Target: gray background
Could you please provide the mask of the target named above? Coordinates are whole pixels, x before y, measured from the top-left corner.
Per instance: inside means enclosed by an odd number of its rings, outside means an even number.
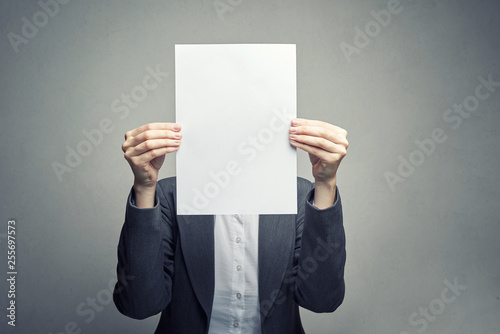
[[[499,199],[500,87],[454,130],[443,118],[445,111],[474,93],[480,76],[500,81],[499,1],[402,1],[403,9],[348,61],[339,47],[342,42],[353,44],[356,27],[363,29],[374,19],[369,11],[386,9],[388,1],[236,1],[222,19],[218,16],[212,0],[174,1],[126,1],[71,1],[60,8],[28,43],[20,45],[17,54],[6,36],[10,32],[21,35],[22,17],[30,19],[41,9],[34,1],[2,1],[0,5],[0,102],[1,196],[0,266],[3,278],[6,271],[6,226],[8,218],[16,218],[18,240],[17,325],[14,331],[3,314],[0,326],[1,333],[60,333],[73,320],[83,333],[153,333],[158,317],[139,322],[122,316],[108,300],[107,284],[114,279],[116,247],[132,175],[120,149],[125,131],[151,121],[174,121],[174,43],[296,43],[298,52],[298,112],[301,117],[325,120],[348,129],[351,147],[339,171],[338,182],[343,197],[348,259],[345,276],[348,287],[344,304],[333,314],[302,313],[307,333],[419,333],[500,333]],[[102,119],[110,118],[114,128],[60,183],[51,165],[55,161],[64,163],[67,144],[74,149],[84,138],[82,130],[96,128]],[[384,177],[385,172],[397,173],[399,155],[407,159],[417,147],[414,141],[428,139],[435,128],[442,128],[448,139],[392,191]],[[109,107],[113,101],[142,83],[148,65],[171,74],[123,120]],[[424,326],[410,324],[409,317],[421,307],[439,306],[445,280],[455,280],[467,288]],[[99,310],[92,321],[76,312],[78,305],[100,296]],[[308,157],[301,153],[298,162],[299,175],[311,178]],[[175,156],[168,157],[161,176],[175,175]],[[4,314],[7,301],[6,281],[2,278],[0,304]]]

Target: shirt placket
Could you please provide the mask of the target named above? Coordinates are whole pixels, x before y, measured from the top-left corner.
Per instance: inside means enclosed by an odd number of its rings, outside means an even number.
[[[232,280],[231,303],[231,309],[233,314],[232,333],[241,333],[243,325],[242,321],[244,318],[244,312],[245,306],[244,302],[245,280],[245,265],[244,261],[245,257],[244,223],[239,215],[234,215],[232,219],[232,226],[231,241],[233,252],[233,271]]]

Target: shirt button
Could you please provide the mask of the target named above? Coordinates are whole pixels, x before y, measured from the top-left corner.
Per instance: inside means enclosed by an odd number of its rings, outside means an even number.
[[[242,238],[238,237],[236,239],[236,243],[240,243],[241,239]]]
[[[241,267],[242,269],[241,265],[239,265],[236,267],[237,271],[241,271]]]
[[[242,296],[241,293],[237,293],[236,295],[238,299],[241,299]]]
[[[239,326],[239,322],[235,320],[233,323],[234,328],[235,327],[238,327]]]

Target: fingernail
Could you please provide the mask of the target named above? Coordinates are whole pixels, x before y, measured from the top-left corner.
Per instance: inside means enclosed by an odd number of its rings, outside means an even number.
[[[297,119],[293,119],[291,123],[292,123],[293,126],[296,126],[300,124],[300,121]]]
[[[178,125],[177,123],[173,125],[173,130],[177,130],[176,131],[180,130],[180,128],[181,128],[179,124]]]
[[[297,132],[297,128],[293,127],[291,127],[290,130],[291,133],[293,133]]]
[[[294,139],[296,139],[297,136],[293,134],[289,136],[289,138]]]

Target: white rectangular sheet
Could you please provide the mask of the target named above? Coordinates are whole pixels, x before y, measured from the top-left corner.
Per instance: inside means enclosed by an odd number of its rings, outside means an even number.
[[[296,149],[290,145],[288,136],[291,118],[296,117],[296,45],[280,44],[226,44],[222,45],[175,45],[176,122],[182,125],[182,144],[176,155],[177,193],[177,214],[295,214],[297,209],[296,196]]]

